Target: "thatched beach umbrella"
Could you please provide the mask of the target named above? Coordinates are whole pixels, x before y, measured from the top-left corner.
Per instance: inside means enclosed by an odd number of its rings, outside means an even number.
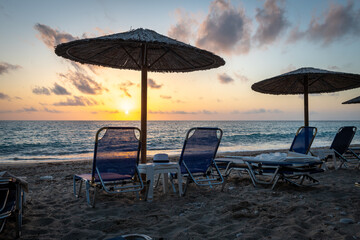
[[[347,101],[346,101],[341,104],[356,104],[360,103],[360,96],[356,97]]]
[[[146,163],[146,145],[147,123],[147,72],[188,72],[216,68],[225,64],[225,61],[220,57],[212,53],[175,40],[157,33],[153,30],[141,29],[94,38],[76,40],[71,42],[60,44],[55,48],[55,53],[59,56],[82,63],[90,64],[121,69],[137,70],[141,71],[141,127],[142,133],[141,140],[142,144],[141,153],[141,162]]]
[[[279,95],[298,94],[304,94],[304,125],[308,126],[309,122],[308,105],[308,93],[328,93],[352,89],[360,87],[360,74],[355,74],[347,73],[330,71],[313,68],[300,68],[300,69],[290,72],[271,78],[258,82],[252,85],[252,90],[263,93]]]

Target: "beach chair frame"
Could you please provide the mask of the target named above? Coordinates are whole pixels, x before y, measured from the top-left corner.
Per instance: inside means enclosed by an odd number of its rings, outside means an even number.
[[[114,173],[109,174],[115,174],[114,178],[116,179],[108,180],[103,177],[108,173],[102,173],[97,166],[97,157],[98,145],[100,138],[99,139],[100,134],[104,131],[111,130],[119,130],[121,135],[121,130],[134,130],[134,135],[135,137],[137,132],[140,137],[141,133],[140,128],[132,127],[103,127],[98,130],[96,134],[94,152],[92,172],[91,174],[74,175],[73,182],[74,193],[75,197],[79,198],[83,183],[85,184],[86,190],[86,199],[89,206],[95,207],[95,200],[97,191],[103,190],[109,194],[116,194],[128,192],[140,192],[144,187],[144,185],[137,166],[139,163],[140,150],[141,146],[140,138],[137,138],[137,143],[136,164],[134,174],[131,176],[125,176],[120,174]],[[77,183],[79,180],[79,185],[77,188]],[[115,178],[118,176],[118,179]],[[91,195],[91,191],[93,192]]]
[[[340,160],[340,162],[339,166],[334,166],[336,170],[337,169],[341,168],[343,166],[347,166],[347,163],[349,163],[353,161],[349,159],[344,156],[347,152],[354,156],[356,161],[358,161],[357,169],[360,165],[360,156],[353,151],[350,147],[351,142],[353,139],[357,130],[357,127],[353,126],[344,126],[340,128],[339,129],[336,134],[330,147],[335,153],[335,157]]]
[[[304,174],[304,169],[297,168],[293,168],[292,171],[295,174],[289,174],[289,171],[284,171],[286,170],[282,166],[263,164],[265,163],[255,163],[257,164],[246,162],[236,163],[222,159],[222,160],[215,161],[225,169],[223,174],[225,180],[222,187],[222,192],[226,184],[227,180],[233,170],[237,171],[239,173],[244,172],[249,174],[252,183],[255,188],[257,184],[273,184],[272,189],[274,189],[279,180],[283,179],[288,182],[298,186],[308,186],[314,184],[304,184],[304,180],[307,179],[314,183],[318,183],[317,180],[308,175],[320,171],[316,168],[314,168],[305,173]],[[308,154],[310,150],[312,144],[316,136],[317,132],[317,128],[309,126],[301,126],[297,131],[290,147],[289,151],[295,152],[303,154]],[[257,177],[262,175],[270,176],[270,180],[262,180]],[[301,178],[299,184],[294,180],[300,178]],[[299,149],[299,145],[304,147],[300,148]],[[307,138],[306,134],[310,134]],[[303,144],[304,138],[305,140],[305,144]]]
[[[249,175],[251,180],[254,187],[257,187],[257,184],[272,185],[272,189],[274,189],[278,182],[282,180],[293,185],[300,186],[311,186],[319,184],[319,181],[312,177],[311,174],[323,172],[324,170],[319,167],[323,162],[317,162],[306,164],[301,164],[297,163],[293,165],[290,163],[279,162],[275,161],[271,163],[267,161],[263,162],[260,161],[256,162],[246,161],[239,159],[242,163],[237,163],[237,160],[231,160],[230,156],[228,165],[231,165],[228,171],[235,170],[242,171],[246,171]],[[236,159],[235,155],[233,159]]]
[[[20,183],[18,183],[16,179],[10,177],[8,178],[0,178],[0,191],[5,192],[5,198],[0,200],[0,221],[2,221],[0,228],[0,233],[3,231],[6,221],[10,216],[15,215],[16,222],[15,226],[16,232],[16,237],[21,237],[22,225],[23,203],[25,196],[24,192],[21,187]]]
[[[184,190],[182,195],[185,195],[189,184],[192,182],[199,186],[210,186],[215,185],[222,184],[224,181],[223,177],[214,159],[217,153],[221,140],[223,133],[223,131],[219,128],[196,127],[192,128],[187,132],[183,146],[179,161],[179,165],[183,166],[182,171],[182,177],[186,177],[186,182]],[[207,168],[202,171],[194,171],[189,164],[186,163],[186,158],[184,157],[188,147],[190,138],[194,137],[197,131],[212,131],[216,133],[217,139],[214,149],[212,149],[212,154],[210,162],[208,162]]]

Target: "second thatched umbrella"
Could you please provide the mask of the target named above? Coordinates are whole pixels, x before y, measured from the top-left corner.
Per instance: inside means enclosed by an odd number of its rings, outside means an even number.
[[[341,104],[356,104],[360,103],[360,96],[356,97],[347,101],[346,101]]]
[[[90,64],[121,69],[137,70],[141,71],[141,128],[142,132],[141,139],[142,146],[141,151],[141,162],[146,163],[147,109],[147,72],[188,72],[200,70],[205,70],[222,66],[226,63],[222,58],[212,53],[175,40],[157,33],[154,31],[140,28],[135,30],[95,38],[76,40],[71,42],[60,44],[56,47],[55,52],[59,56],[82,63]]]
[[[313,68],[300,68],[300,69],[290,72],[258,82],[252,85],[252,90],[263,93],[279,95],[300,94],[304,94],[304,126],[309,126],[308,93],[327,93],[347,90],[360,87],[360,75],[356,74],[337,72]]]

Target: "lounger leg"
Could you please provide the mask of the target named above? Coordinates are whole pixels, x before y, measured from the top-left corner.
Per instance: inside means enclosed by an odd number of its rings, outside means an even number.
[[[6,219],[7,221],[6,217],[5,219],[2,219],[2,223],[0,229],[0,234],[2,232],[4,227],[6,223]]]
[[[16,208],[15,212],[16,218],[16,236],[18,239],[21,235],[22,216],[22,196],[21,192],[22,192],[20,184],[17,184],[16,187]]]
[[[280,178],[280,175],[276,175],[274,182],[271,189],[273,190],[275,187],[277,183]]]
[[[76,179],[76,178],[74,175],[73,182],[74,196],[77,198],[79,198],[81,192],[83,180],[79,179]],[[76,181],[80,181],[79,186],[79,190],[77,193],[76,186]]]
[[[88,181],[86,183],[86,193],[87,201],[88,205],[94,208],[95,206],[95,200],[97,188],[95,185],[94,188],[93,198],[91,202],[90,195],[90,188],[92,187]]]
[[[186,177],[186,183],[183,191],[183,195],[184,197],[187,191],[188,185],[189,185],[191,180],[190,177]]]
[[[221,192],[223,192],[224,189],[227,182],[228,176],[229,175],[225,176],[224,175],[224,180],[222,184]]]

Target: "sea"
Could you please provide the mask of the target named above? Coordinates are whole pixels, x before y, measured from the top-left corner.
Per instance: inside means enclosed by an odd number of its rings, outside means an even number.
[[[140,128],[140,121],[0,121],[0,162],[29,161],[51,161],[84,160],[92,159],[94,148],[95,135],[97,130],[105,126],[131,126]],[[217,127],[223,129],[223,136],[219,149],[219,153],[283,149],[289,149],[291,143],[298,128],[303,125],[303,121],[148,121],[147,146],[149,156],[159,153],[166,153],[170,155],[180,155],[186,133],[191,127]],[[325,147],[330,145],[338,129],[343,126],[355,126],[360,130],[360,121],[313,121],[308,125],[317,127],[318,131],[312,147]],[[354,138],[352,144],[360,144],[360,133],[357,133]]]

